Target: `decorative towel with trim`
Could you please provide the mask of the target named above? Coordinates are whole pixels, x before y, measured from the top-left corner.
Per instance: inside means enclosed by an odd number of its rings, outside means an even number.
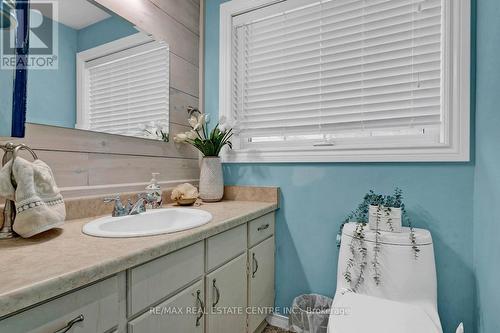
[[[48,165],[41,160],[37,160],[30,162],[22,158],[18,157],[13,161],[9,161],[0,171],[0,195],[15,202],[16,210],[16,216],[13,228],[16,233],[25,238],[31,237],[45,231],[59,226],[64,223],[66,216],[65,204],[62,196],[56,184],[52,171]],[[13,186],[11,179],[11,169],[12,175],[18,186]]]

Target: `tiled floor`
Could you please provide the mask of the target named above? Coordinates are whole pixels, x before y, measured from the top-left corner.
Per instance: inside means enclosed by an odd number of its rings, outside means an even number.
[[[286,331],[276,327],[271,326],[267,326],[263,333],[287,333],[290,331]]]

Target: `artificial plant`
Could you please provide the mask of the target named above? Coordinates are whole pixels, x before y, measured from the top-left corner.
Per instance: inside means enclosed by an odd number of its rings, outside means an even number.
[[[174,136],[174,141],[178,143],[186,143],[190,144],[196,148],[205,156],[210,156],[214,157],[219,156],[221,149],[226,145],[232,148],[232,144],[230,140],[233,134],[233,129],[228,127],[227,123],[224,117],[221,117],[219,121],[213,129],[209,132],[207,124],[209,121],[209,116],[201,112],[196,108],[192,107],[188,107],[189,123],[191,127],[191,130],[184,133],[180,133]]]
[[[373,278],[377,286],[381,283],[379,256],[381,249],[381,245],[380,241],[382,235],[379,229],[379,225],[384,214],[387,214],[388,219],[386,221],[391,231],[394,231],[390,215],[391,208],[401,208],[403,223],[407,225],[410,231],[409,236],[414,257],[416,260],[420,251],[416,243],[416,239],[415,232],[403,201],[403,194],[401,189],[395,188],[393,195],[386,195],[376,194],[372,189],[367,193],[357,208],[348,215],[341,226],[341,232],[344,225],[349,222],[357,222],[349,247],[350,255],[347,260],[346,269],[344,276],[345,280],[350,284],[355,283],[351,290],[356,291],[364,281],[365,273],[368,264],[367,259],[367,246],[365,240],[365,228],[369,219],[369,206],[377,206],[376,219],[374,252],[371,264],[373,268],[374,274]],[[351,272],[358,262],[358,276],[354,279]]]

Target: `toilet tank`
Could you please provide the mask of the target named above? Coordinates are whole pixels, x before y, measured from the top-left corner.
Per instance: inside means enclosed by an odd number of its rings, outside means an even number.
[[[364,243],[367,250],[366,263],[363,283],[360,283],[356,291],[358,293],[423,306],[430,311],[437,310],[437,286],[434,254],[431,234],[428,230],[414,228],[419,253],[417,259],[412,248],[409,228],[404,228],[402,233],[380,232],[379,269],[380,282],[378,286],[374,280],[375,272],[372,264],[375,244],[375,232],[366,225],[364,229],[365,239]],[[337,283],[337,292],[347,289],[352,289],[359,276],[360,257],[358,249],[360,245],[354,236],[357,223],[348,223],[343,228],[338,266]],[[350,244],[352,243],[358,254],[354,260],[355,264],[351,271],[352,282],[348,283],[344,276],[348,261],[352,256]]]

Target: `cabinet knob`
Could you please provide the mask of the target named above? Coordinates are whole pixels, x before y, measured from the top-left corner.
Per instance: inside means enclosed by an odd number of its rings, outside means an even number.
[[[68,322],[65,327],[62,328],[54,332],[55,333],[64,333],[69,331],[76,323],[84,321],[84,317],[83,314],[80,314],[80,315]]]
[[[268,228],[269,228],[270,225],[268,224],[264,224],[266,225],[263,225],[257,228],[259,229],[256,230],[260,231],[264,230]]]

